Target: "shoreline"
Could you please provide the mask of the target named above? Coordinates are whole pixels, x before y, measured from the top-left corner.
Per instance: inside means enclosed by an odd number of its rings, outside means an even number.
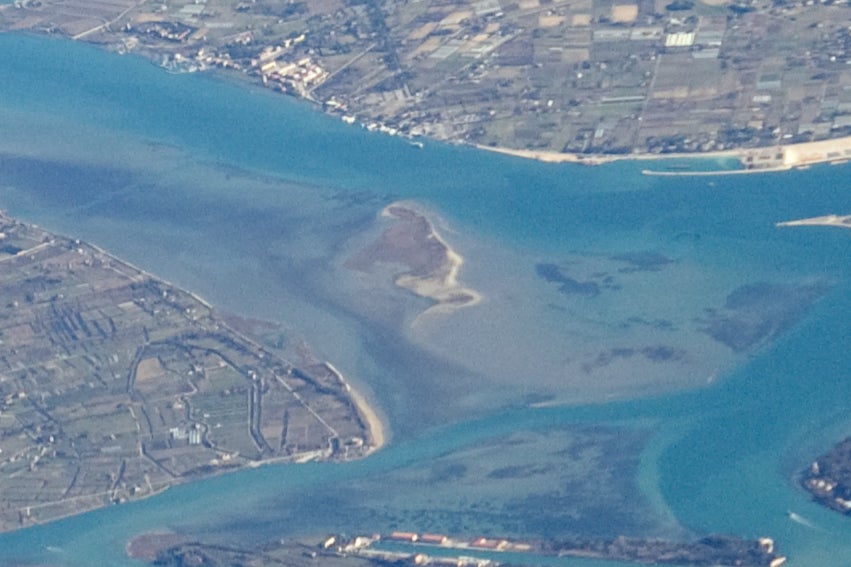
[[[570,153],[542,150],[526,150],[476,144],[472,144],[475,148],[495,153],[539,161],[545,163],[570,163],[594,166],[623,161],[695,160],[736,159],[743,168],[728,170],[679,170],[675,171],[643,169],[641,174],[659,176],[690,176],[735,175],[780,172],[795,169],[805,169],[812,165],[825,164],[839,165],[851,159],[851,135],[833,139],[766,146],[690,153],[655,153],[637,152],[626,154],[590,154]]]
[[[491,146],[433,134],[413,134],[398,130],[396,126],[384,124],[371,116],[357,116],[359,110],[351,109],[347,115],[327,105],[325,101],[313,98],[309,93],[283,92],[270,88],[258,75],[241,73],[222,67],[205,65],[190,71],[168,71],[157,59],[166,53],[151,49],[142,48],[131,53],[172,74],[197,73],[211,75],[236,85],[248,85],[272,92],[277,96],[284,95],[294,100],[304,101],[323,114],[366,129],[410,140],[421,139],[467,147],[494,153],[554,164],[569,163],[594,166],[626,161],[692,160],[735,159],[741,164],[742,169],[679,170],[675,171],[643,169],[641,174],[657,176],[695,176],[732,175],[779,172],[795,169],[803,169],[820,164],[840,164],[851,160],[851,135],[823,140],[785,144],[781,142],[766,146],[746,147],[693,152],[653,153],[632,149],[631,153],[613,154],[562,152],[554,150],[532,150],[498,146]],[[85,43],[103,51],[119,55],[124,54],[104,44],[87,40],[85,36],[107,25],[103,24],[75,36],[60,33],[61,40]],[[0,33],[32,34],[41,37],[50,37],[42,33],[19,29],[4,29]]]
[[[369,437],[369,447],[364,456],[369,456],[382,448],[386,443],[389,437],[387,424],[379,416],[378,412],[373,405],[369,404],[365,396],[360,392],[351,386],[342,373],[335,366],[326,360],[323,364],[333,373],[334,373],[343,385],[358,413],[366,423]]]
[[[386,436],[387,427],[383,420],[379,418],[378,413],[360,392],[354,389],[339,370],[327,361],[322,362],[339,379],[359,415],[365,420],[369,435],[370,447],[365,456],[373,453],[383,447],[386,442]],[[102,254],[147,278],[163,282],[168,286],[185,293],[200,303],[218,318],[224,326],[257,348],[262,350],[264,347],[246,333],[236,329],[225,320],[214,306],[197,294],[149,272],[129,262],[115,256],[99,246],[86,242],[91,247]],[[269,459],[268,462],[273,463],[279,459]]]
[[[213,305],[196,293],[172,282],[162,278],[128,261],[114,255],[98,245],[78,239],[72,239],[59,233],[48,231],[56,236],[70,239],[77,243],[84,244],[113,261],[138,274],[145,278],[160,282],[167,286],[184,293],[200,303],[211,312],[222,325],[232,332],[258,349],[265,350],[257,341],[246,333],[233,327]],[[372,441],[371,448],[367,454],[377,451],[386,443],[387,433],[387,427],[375,409],[360,392],[353,388],[340,372],[329,361],[322,362],[335,374],[343,385],[359,414],[364,418]],[[4,217],[17,219],[8,215],[4,209],[0,209],[0,218]],[[288,458],[282,459],[269,459],[264,462],[286,462]],[[18,220],[26,225],[31,226],[37,226],[25,221]]]
[[[323,114],[366,129],[410,140],[424,139],[454,145],[463,146],[494,153],[554,164],[569,163],[594,166],[625,161],[693,160],[736,159],[742,169],[721,169],[672,171],[644,169],[641,174],[659,176],[693,176],[732,175],[779,172],[795,169],[805,169],[812,165],[825,164],[840,164],[851,160],[851,135],[830,139],[786,144],[780,143],[764,146],[723,149],[697,152],[653,153],[634,150],[630,153],[613,154],[562,152],[553,150],[532,150],[498,146],[490,146],[432,134],[412,134],[400,131],[392,125],[386,125],[369,116],[357,117],[357,109],[349,110],[350,114],[344,114],[327,105],[326,101],[314,99],[309,93],[283,92],[268,87],[258,75],[246,74],[215,66],[205,66],[197,69],[198,74],[209,74],[235,85],[248,85],[304,102]],[[157,60],[157,56],[163,54],[151,49],[143,49],[132,53],[171,74],[181,74],[195,71],[168,71]],[[105,45],[61,33],[62,40],[82,42],[104,51],[116,54],[121,54]],[[25,30],[3,30],[3,33],[33,33]],[[44,34],[34,34],[44,38]]]
[[[473,143],[473,147],[490,152],[548,163],[572,163],[597,166],[622,161],[654,161],[668,159],[703,159],[740,158],[742,150],[723,150],[701,153],[673,153],[669,154],[649,153],[609,154],[586,154],[550,151],[546,150],[526,150],[495,146],[489,146]]]
[[[413,135],[399,131],[370,117],[358,118],[329,109],[324,101],[290,92],[273,92],[307,103],[323,114],[369,130],[409,140],[425,139],[453,145],[464,146],[499,154],[553,164],[569,163],[582,165],[597,166],[626,161],[696,160],[736,159],[743,168],[729,170],[723,169],[670,171],[643,169],[642,175],[667,176],[701,176],[770,173],[801,169],[820,164],[841,164],[851,160],[851,135],[831,139],[764,146],[713,150],[701,152],[656,153],[636,151],[622,154],[601,154],[519,149],[502,146],[490,146],[431,134]],[[234,84],[250,84],[254,86],[268,88],[257,76],[230,72],[226,69],[208,67],[199,72],[208,72]],[[156,64],[148,54],[140,53],[143,57]]]

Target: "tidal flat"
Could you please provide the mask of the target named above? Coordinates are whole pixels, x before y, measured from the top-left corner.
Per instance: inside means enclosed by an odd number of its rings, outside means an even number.
[[[226,525],[215,526],[213,538],[241,542],[251,537],[273,538],[282,523],[301,535],[327,531],[351,534],[370,526],[374,532],[408,531],[412,529],[471,537],[484,533],[519,538],[553,538],[566,533],[589,537],[605,536],[614,532],[630,536],[675,539],[688,534],[653,509],[652,505],[636,493],[635,477],[641,452],[650,430],[636,431],[615,427],[578,425],[547,430],[528,430],[501,436],[443,453],[426,463],[414,462],[372,475],[341,480],[316,493],[290,494],[279,500],[271,500],[267,510],[256,510],[232,516]],[[200,538],[216,525],[201,521],[190,532]]]

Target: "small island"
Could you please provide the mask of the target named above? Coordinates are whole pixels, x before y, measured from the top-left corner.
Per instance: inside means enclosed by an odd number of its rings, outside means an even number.
[[[777,227],[812,226],[828,226],[846,228],[851,229],[851,215],[840,216],[838,215],[828,215],[824,216],[781,222],[776,223]]]
[[[839,443],[827,453],[815,460],[803,476],[802,485],[812,496],[815,501],[821,504],[846,515],[851,516],[851,436]]]
[[[376,240],[350,257],[344,265],[350,270],[368,272],[375,268],[376,264],[390,264],[404,266],[403,271],[395,276],[395,285],[435,303],[420,315],[445,313],[477,304],[482,298],[477,291],[463,286],[458,280],[458,275],[464,259],[448,245],[435,229],[432,222],[422,213],[418,212],[413,205],[404,203],[393,203],[382,210],[381,217],[392,219],[393,224],[384,230]]]
[[[383,440],[380,421],[331,364],[303,356],[299,367],[227,324],[204,299],[157,278],[86,243],[56,235],[0,214],[0,531],[11,530],[154,494],[175,484],[228,471],[267,463],[359,458],[378,448]]]

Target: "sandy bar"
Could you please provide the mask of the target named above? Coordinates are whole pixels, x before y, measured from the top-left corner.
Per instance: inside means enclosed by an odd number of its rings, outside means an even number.
[[[435,304],[422,313],[420,317],[430,314],[448,313],[460,308],[476,305],[482,300],[481,294],[474,290],[463,286],[458,280],[458,275],[463,264],[463,257],[450,247],[435,229],[433,224],[426,216],[403,203],[394,203],[382,209],[381,216],[402,219],[407,215],[413,215],[426,223],[427,231],[423,241],[431,241],[438,244],[442,252],[439,264],[424,275],[403,274],[396,278],[395,284],[409,290],[417,295],[434,300]]]
[[[347,269],[369,273],[377,264],[400,265],[405,268],[393,276],[394,285],[429,300],[433,303],[418,315],[413,324],[426,315],[447,314],[459,309],[477,304],[483,299],[479,292],[462,284],[458,278],[464,259],[439,235],[427,214],[423,213],[415,203],[395,202],[381,209],[380,216],[392,221],[375,241],[350,256],[345,263]]]
[[[825,216],[815,217],[804,219],[781,222],[776,223],[776,227],[810,226],[831,226],[851,229],[851,215],[842,216],[836,215],[827,215]]]

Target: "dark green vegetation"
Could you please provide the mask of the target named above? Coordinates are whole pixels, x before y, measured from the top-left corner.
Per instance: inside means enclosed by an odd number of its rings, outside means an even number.
[[[0,213],[0,418],[0,530],[11,529],[147,495],[189,479],[272,460],[298,461],[359,456],[369,450],[369,435],[339,376],[323,362],[297,368],[228,327],[202,300],[153,277],[93,247],[14,220]]]
[[[716,340],[739,352],[746,351],[757,347],[775,338],[794,324],[802,317],[811,304],[829,290],[830,286],[824,283],[804,284],[795,286],[777,285],[762,282],[743,286],[730,293],[723,308],[718,310],[708,309],[705,331]]]

